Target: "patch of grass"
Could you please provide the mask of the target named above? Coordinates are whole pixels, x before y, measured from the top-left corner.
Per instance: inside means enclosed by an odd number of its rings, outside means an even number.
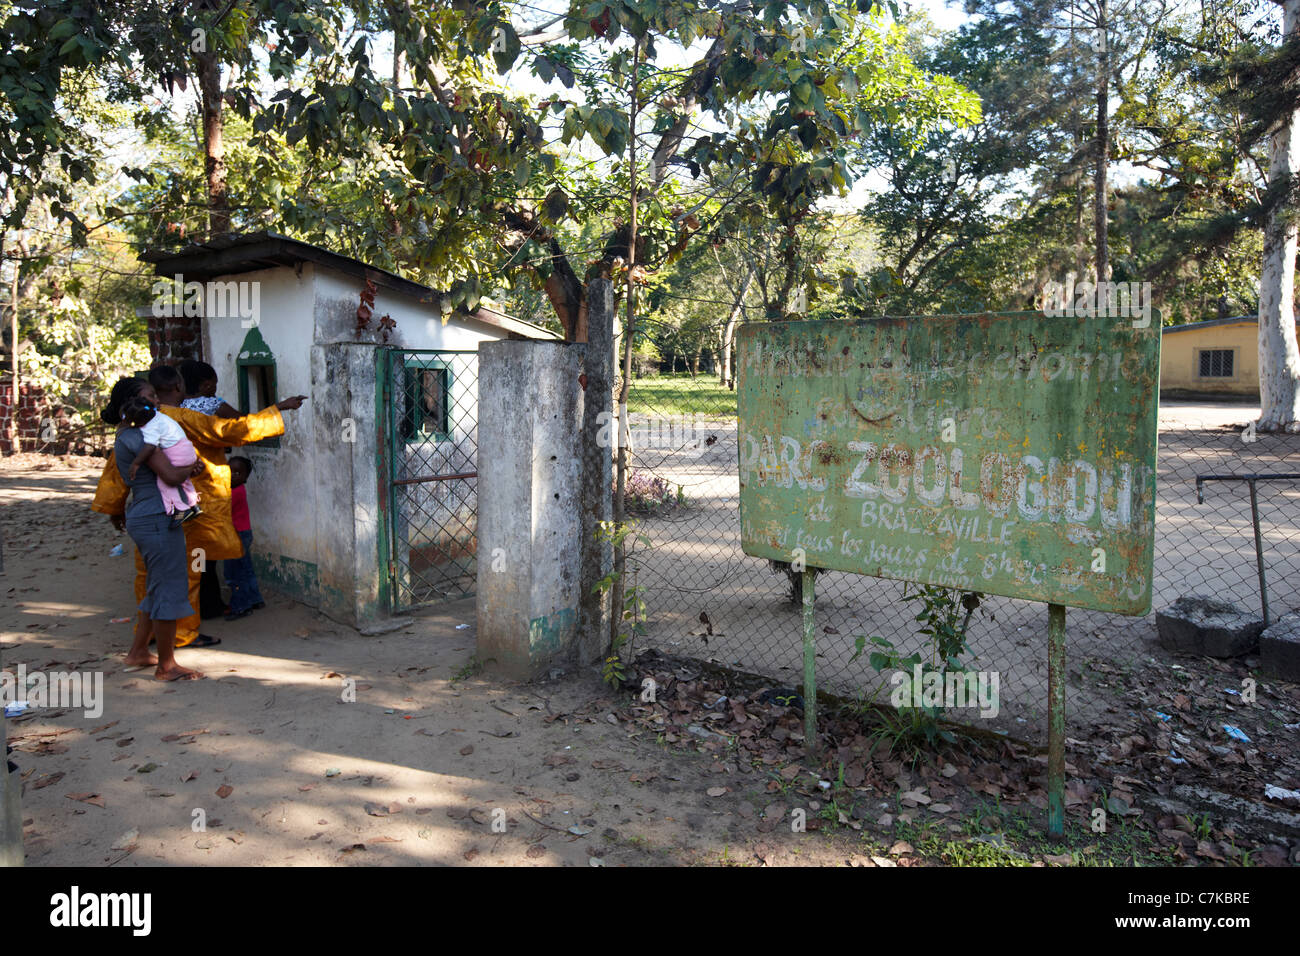
[[[933,837],[916,846],[916,850],[927,857],[937,857],[949,865],[960,867],[1027,867],[1031,865],[1031,860],[1013,854],[1006,849],[984,842],[956,841]]]
[[[1211,820],[1208,813],[1203,813],[1199,815],[1186,814],[1185,819],[1192,828],[1195,835],[1198,840],[1206,840],[1210,839],[1211,833]]]
[[[754,864],[749,861],[732,857],[730,853],[730,848],[728,844],[724,844],[723,848],[716,862],[718,866],[737,867],[750,867]]]
[[[1117,866],[1170,865],[1175,862],[1170,848],[1160,847],[1153,834],[1137,827],[1125,818],[1112,815],[1112,825],[1106,833],[1094,833],[1087,822],[1066,817],[1064,839],[1060,842],[1049,841],[1045,835],[1043,815],[1032,808],[1019,805],[1004,805],[999,801],[982,800],[960,820],[967,837],[1000,833],[1004,835],[1007,847],[1025,854],[1033,861],[1044,856],[1072,855],[1072,866]]]
[[[702,373],[693,381],[688,372],[634,380],[630,385],[628,407],[630,413],[658,416],[678,416],[688,419],[693,415],[703,418],[734,419],[736,415],[736,393],[720,385],[715,376]]]
[[[473,655],[462,668],[453,675],[450,681],[453,685],[477,676],[483,672],[486,662],[482,660],[476,655]]]

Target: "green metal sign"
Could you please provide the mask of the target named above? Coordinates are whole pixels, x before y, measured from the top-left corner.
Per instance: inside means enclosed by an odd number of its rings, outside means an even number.
[[[1037,312],[825,322],[782,322],[742,326],[737,338],[742,544],[745,553],[814,568],[831,569],[1132,615],[1145,614],[1151,607],[1160,321],[1095,316],[1049,318]]]

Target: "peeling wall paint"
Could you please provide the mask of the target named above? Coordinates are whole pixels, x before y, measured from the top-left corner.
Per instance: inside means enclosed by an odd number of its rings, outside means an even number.
[[[576,623],[576,613],[574,609],[565,608],[547,616],[536,617],[530,620],[528,642],[533,657],[554,657],[567,647],[572,640]]]

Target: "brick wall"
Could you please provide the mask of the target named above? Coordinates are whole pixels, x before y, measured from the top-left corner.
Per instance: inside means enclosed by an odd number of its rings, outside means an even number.
[[[23,449],[30,450],[35,449],[40,430],[40,409],[44,402],[44,391],[36,385],[21,382],[19,392],[18,427]],[[10,422],[14,412],[11,377],[7,376],[0,380],[0,450],[6,454],[12,451],[9,439]]]
[[[202,359],[201,316],[187,317],[183,315],[158,317],[152,315],[148,318],[147,331],[148,343],[154,364],[173,364],[188,359]]]

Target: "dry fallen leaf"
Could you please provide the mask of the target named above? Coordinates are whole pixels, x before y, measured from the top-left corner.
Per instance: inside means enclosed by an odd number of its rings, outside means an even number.
[[[94,793],[78,793],[74,794],[66,794],[65,796],[76,801],[88,803],[95,805],[101,808],[105,808],[105,803],[104,799],[100,794]]]
[[[32,789],[41,789],[57,782],[65,776],[65,772],[57,772],[43,776],[32,784]]]
[[[216,795],[220,798],[225,799],[233,792],[234,788],[227,784],[223,784],[216,790]]]

